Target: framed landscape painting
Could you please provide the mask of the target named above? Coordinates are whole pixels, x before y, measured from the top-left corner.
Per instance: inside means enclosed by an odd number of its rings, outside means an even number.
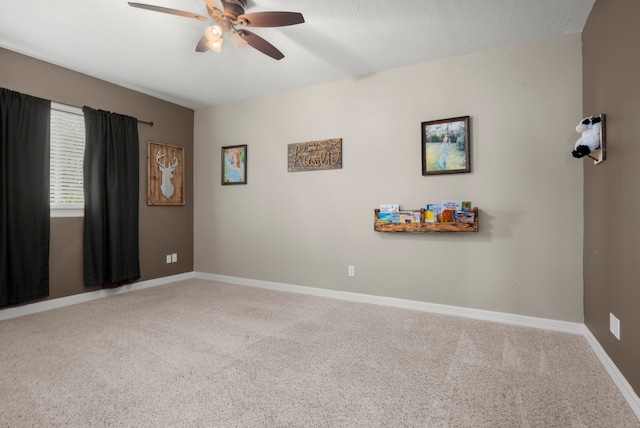
[[[470,173],[470,139],[469,116],[458,117],[425,122],[421,123],[422,145],[422,175],[461,173]]]

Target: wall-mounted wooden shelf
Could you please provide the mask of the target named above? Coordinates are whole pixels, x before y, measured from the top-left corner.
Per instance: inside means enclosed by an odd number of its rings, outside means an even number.
[[[600,139],[600,143],[599,147],[586,156],[594,160],[594,165],[598,165],[606,160],[606,135],[605,114],[601,114]]]
[[[473,232],[478,232],[478,207],[473,208],[475,214],[473,223],[459,223],[455,222],[441,223],[427,223],[423,222],[417,223],[389,223],[377,221],[379,209],[374,209],[374,230],[378,232],[394,232],[417,233],[450,233]],[[422,221],[424,221],[424,209],[420,209]]]

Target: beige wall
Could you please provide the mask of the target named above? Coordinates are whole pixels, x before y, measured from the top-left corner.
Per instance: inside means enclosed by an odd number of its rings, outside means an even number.
[[[638,278],[638,255],[640,251],[640,230],[637,226],[637,214],[640,209],[638,185],[640,174],[637,164],[640,154],[640,123],[638,119],[640,111],[640,59],[637,43],[640,38],[640,28],[637,24],[637,18],[640,14],[640,2],[633,0],[597,0],[583,31],[583,47],[584,115],[605,113],[606,117],[607,161],[597,166],[585,161],[585,244],[584,248],[585,304],[585,323],[595,336],[637,393],[640,393],[640,312],[637,307],[640,300],[640,286]],[[621,321],[621,338],[619,342],[609,331],[609,316],[611,312]]]
[[[193,149],[193,110],[182,107],[81,74],[4,49],[0,49],[0,87],[71,105],[91,107],[136,117],[140,120],[154,122],[154,126],[139,125],[140,152],[140,265],[142,280],[156,278],[193,271],[193,173],[192,169]],[[147,139],[185,147],[187,171],[186,184],[186,205],[181,207],[150,207],[146,205],[146,167]],[[82,218],[52,218],[51,223],[50,264],[50,299],[94,290],[83,286],[82,265]],[[178,262],[174,264],[165,264],[165,254],[178,253]]]
[[[577,322],[583,322],[582,260],[583,204],[582,163],[569,156],[576,138],[575,123],[582,117],[581,42],[579,33],[525,45],[503,48],[282,93],[235,104],[195,111],[195,271],[215,274],[416,300]],[[373,232],[373,209],[384,203],[398,203],[408,209],[444,199],[471,199],[481,212],[479,234],[388,234]],[[421,176],[421,121],[471,115],[472,143],[472,174]],[[343,138],[343,169],[319,172],[287,173],[287,144],[330,138]],[[248,143],[248,185],[220,186],[220,147]],[[347,277],[347,265],[356,265],[356,278]]]

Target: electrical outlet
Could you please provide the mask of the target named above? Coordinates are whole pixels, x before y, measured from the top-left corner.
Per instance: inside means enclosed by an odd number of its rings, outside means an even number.
[[[615,327],[615,317],[611,312],[610,314],[609,320],[610,322],[610,330],[611,334],[615,334],[614,325]]]
[[[620,339],[620,330],[621,332],[620,324],[620,320],[611,313],[610,314],[610,331],[619,341]]]
[[[355,277],[355,266],[348,266],[348,276],[353,277]]]
[[[173,253],[171,256],[171,262],[173,263],[177,262],[177,253]]]
[[[169,263],[171,263],[171,259],[172,259],[171,255],[166,255],[166,261],[167,265]]]

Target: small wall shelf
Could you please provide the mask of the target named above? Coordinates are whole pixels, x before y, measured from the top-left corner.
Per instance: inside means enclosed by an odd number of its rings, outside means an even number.
[[[594,160],[594,165],[598,165],[606,160],[606,135],[605,118],[605,114],[600,114],[601,119],[600,136],[600,143],[599,147],[586,156]]]
[[[476,206],[473,210],[475,214],[473,223],[460,223],[454,222],[440,223],[442,222],[428,223],[424,223],[424,209],[420,209],[422,222],[418,223],[386,223],[377,221],[379,209],[374,209],[374,230],[378,232],[394,232],[417,233],[449,233],[472,232],[478,232],[478,209]]]

